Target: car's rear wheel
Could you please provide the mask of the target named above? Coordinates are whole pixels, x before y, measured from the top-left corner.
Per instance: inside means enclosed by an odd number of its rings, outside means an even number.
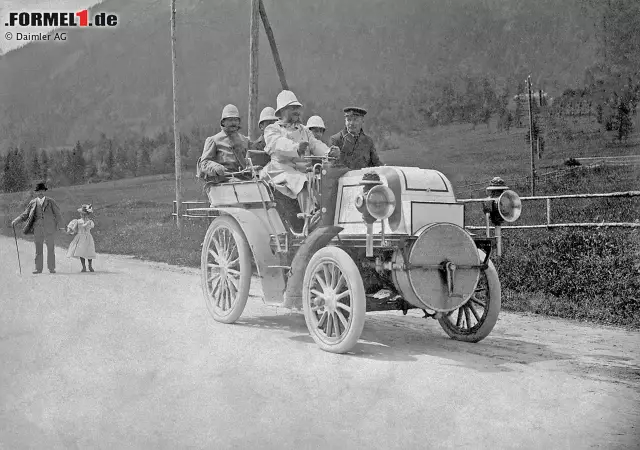
[[[220,216],[213,220],[206,233],[202,249],[201,260],[201,284],[207,308],[214,319],[219,322],[226,323],[233,323],[240,317],[245,307],[249,293],[252,273],[251,252],[248,242],[242,230],[235,220],[228,216]]]
[[[454,339],[467,342],[479,342],[490,334],[496,324],[501,307],[501,287],[497,272],[492,262],[488,261],[488,268],[480,273],[480,278],[474,292],[466,303],[439,319],[439,323],[447,334]],[[480,254],[483,260],[484,255]]]
[[[366,299],[363,281],[358,268],[351,257],[343,250],[337,247],[325,247],[315,253],[308,264],[303,281],[303,307],[306,324],[313,339],[323,350],[335,353],[344,353],[350,350],[357,342],[363,330],[366,310]]]

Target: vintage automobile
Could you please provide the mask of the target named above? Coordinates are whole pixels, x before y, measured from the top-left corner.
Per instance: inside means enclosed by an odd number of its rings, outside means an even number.
[[[357,343],[363,329],[366,311],[423,309],[426,318],[436,319],[451,338],[476,343],[488,335],[496,323],[501,306],[501,288],[497,272],[490,258],[493,253],[500,253],[500,224],[517,220],[523,208],[519,196],[496,177],[487,189],[489,194],[483,205],[487,226],[486,235],[474,235],[464,229],[464,204],[457,201],[451,183],[440,171],[409,167],[386,166],[357,170],[333,166],[328,158],[314,159],[308,188],[318,196],[319,210],[315,226],[310,226],[312,218],[302,213],[304,228],[295,230],[282,207],[281,195],[269,183],[259,178],[257,160],[266,158],[259,152],[249,151],[248,169],[222,184],[206,183],[203,188],[211,207],[187,209],[188,213],[213,217],[201,248],[201,285],[208,310],[217,322],[233,323],[241,316],[247,301],[255,263],[265,304],[303,311],[307,327],[314,340],[324,351],[346,353]]]

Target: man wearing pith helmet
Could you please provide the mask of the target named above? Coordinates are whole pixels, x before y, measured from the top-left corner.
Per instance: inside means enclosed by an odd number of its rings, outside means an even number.
[[[331,145],[340,147],[341,153],[338,163],[348,167],[353,170],[383,165],[378,156],[372,139],[364,133],[363,129],[364,117],[368,112],[363,108],[351,106],[344,108],[345,122],[345,128],[330,138]]]
[[[246,168],[246,157],[249,141],[248,137],[243,135],[239,132],[241,121],[238,109],[235,105],[229,104],[223,108],[220,122],[222,129],[219,133],[206,139],[204,146],[203,152],[197,163],[197,176],[207,181],[220,182],[227,180],[226,172],[236,172]]]
[[[274,108],[270,107],[266,107],[260,112],[259,123],[259,128],[262,132],[260,136],[257,140],[252,142],[251,147],[252,150],[259,150],[264,151],[266,144],[264,136],[264,131],[268,125],[270,125],[278,121],[278,117],[275,116],[275,112]]]
[[[291,90],[283,90],[277,97],[277,108],[274,113],[280,119],[273,124],[266,127],[264,133],[266,144],[265,151],[271,156],[271,160],[263,169],[262,176],[272,181],[278,191],[291,198],[297,198],[302,212],[310,212],[313,205],[313,199],[310,199],[305,188],[309,179],[306,170],[309,164],[302,156],[323,156],[327,155],[337,157],[340,149],[335,148],[331,149],[311,133],[308,128],[301,123],[301,115],[302,105]]]
[[[309,118],[307,122],[306,127],[313,133],[315,138],[321,141],[326,129],[325,125],[322,118],[320,116],[314,115]]]

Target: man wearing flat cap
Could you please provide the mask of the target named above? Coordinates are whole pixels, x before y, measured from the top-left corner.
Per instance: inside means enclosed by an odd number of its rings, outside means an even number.
[[[341,150],[338,164],[343,165],[353,170],[383,165],[377,154],[373,141],[363,130],[364,117],[368,112],[363,108],[351,106],[344,108],[345,122],[345,128],[330,138],[330,142],[332,146],[337,146]]]
[[[50,273],[55,273],[55,234],[62,224],[62,217],[58,205],[52,198],[45,196],[47,189],[45,183],[41,182],[36,184],[34,190],[37,197],[30,201],[25,210],[22,214],[12,221],[13,227],[21,222],[26,222],[22,232],[26,235],[33,235],[36,249],[34,274],[42,273],[43,269],[43,245],[46,241],[47,249],[47,265]]]

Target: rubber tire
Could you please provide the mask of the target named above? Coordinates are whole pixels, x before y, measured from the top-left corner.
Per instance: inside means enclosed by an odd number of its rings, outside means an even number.
[[[241,228],[236,221],[236,220],[229,216],[219,216],[213,220],[208,229],[205,236],[202,248],[201,257],[201,286],[207,308],[214,319],[219,322],[228,324],[237,321],[241,315],[246,305],[250,289],[252,273],[252,254],[247,240]],[[215,309],[209,298],[207,287],[207,267],[208,249],[211,244],[212,238],[217,229],[225,227],[232,232],[238,250],[239,258],[240,274],[238,294],[235,302],[232,307],[226,315],[220,315]]]
[[[359,269],[348,253],[337,247],[331,246],[322,248],[313,255],[306,268],[302,288],[302,299],[305,322],[312,338],[322,350],[333,353],[345,353],[352,349],[360,337],[364,326],[366,310],[366,297],[364,285]],[[337,343],[329,343],[316,333],[312,318],[310,288],[311,277],[315,272],[315,268],[322,262],[329,260],[333,262],[340,268],[351,292],[351,325],[342,340]]]
[[[466,342],[476,343],[487,337],[491,332],[497,322],[501,306],[501,286],[497,272],[492,262],[488,260],[488,267],[485,273],[489,290],[489,301],[488,310],[479,328],[472,333],[460,334],[446,316],[438,320],[444,331],[453,339]],[[479,251],[481,260],[484,260],[485,255],[483,251]]]

